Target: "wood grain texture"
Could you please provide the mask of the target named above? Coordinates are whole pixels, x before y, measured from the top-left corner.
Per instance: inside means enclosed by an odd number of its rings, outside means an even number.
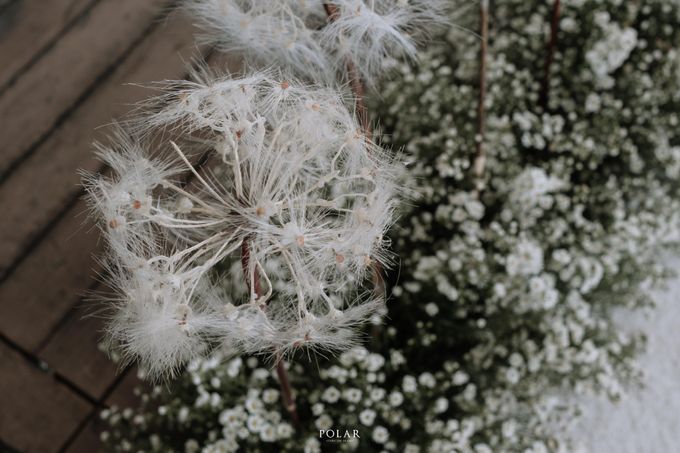
[[[93,453],[105,451],[100,439],[100,433],[107,428],[107,424],[100,419],[100,408],[90,414],[86,424],[76,433],[71,441],[63,450],[64,453]],[[137,407],[140,402],[139,396],[135,393],[135,388],[149,390],[149,384],[140,380],[137,376],[137,372],[136,367],[123,371],[124,374],[109,395],[101,400],[101,407],[110,407],[114,406],[118,408]]]
[[[80,193],[78,169],[97,172],[101,164],[95,158],[91,144],[96,139],[103,139],[103,132],[95,129],[128,111],[130,104],[141,100],[150,94],[151,90],[135,86],[121,86],[131,82],[145,83],[165,78],[181,78],[186,70],[185,62],[195,50],[192,46],[192,28],[178,15],[158,29],[141,44],[116,70],[109,79],[68,118],[0,187],[0,206],[4,206],[4,218],[0,225],[0,278],[6,275],[30,246],[70,204],[74,202]],[[74,216],[81,211],[72,211],[63,216]],[[67,237],[54,238],[63,244]],[[73,253],[78,254],[82,252],[74,249]],[[69,307],[75,302],[70,300]]]
[[[68,437],[87,416],[91,412],[92,406],[50,375],[38,368],[21,355],[0,342],[0,374],[2,381],[0,388],[0,400],[2,404],[0,412],[0,439],[25,453],[55,453]]]
[[[64,32],[69,29],[78,18],[96,4],[99,0],[24,0],[12,2],[2,14],[0,18],[0,59],[3,63],[0,67],[0,93],[15,78],[61,37]]]
[[[37,351],[37,356],[62,375],[92,397],[99,400],[116,379],[120,370],[98,347],[104,326],[104,321],[101,316],[93,315],[93,307],[86,300],[74,306],[67,314],[64,322],[49,340],[46,345]]]
[[[98,250],[99,238],[91,223],[84,223],[85,202],[80,201],[63,219],[33,253],[26,258],[7,281],[0,285],[0,331],[24,349],[35,353],[41,342],[64,315],[79,299],[92,283],[95,261],[92,254]]]
[[[151,390],[151,384],[145,381],[140,380],[136,367],[133,367],[128,370],[123,378],[113,392],[108,396],[104,402],[106,406],[121,408],[136,407],[140,403],[140,399],[134,390],[138,388],[147,392]]]
[[[81,430],[73,440],[63,451],[65,453],[97,453],[105,451],[100,439],[100,435],[101,431],[105,430],[106,426],[98,417],[98,414],[94,414],[85,427]]]
[[[22,76],[13,87],[0,97],[0,135],[3,139],[2,156],[0,160],[0,179],[35,144],[45,137],[59,122],[111,69],[145,33],[159,15],[166,0],[101,0],[90,13],[81,18],[75,26],[55,44],[53,48]]]

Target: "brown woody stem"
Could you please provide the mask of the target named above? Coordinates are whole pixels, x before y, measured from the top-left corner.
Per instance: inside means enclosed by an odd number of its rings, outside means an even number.
[[[369,114],[365,102],[365,87],[360,74],[356,65],[351,58],[347,58],[345,65],[351,89],[355,99],[355,109],[358,121],[367,140],[370,141],[372,137]],[[374,294],[385,294],[385,285],[382,276],[382,265],[377,261],[372,259],[373,281]],[[331,22],[335,21],[340,15],[340,11],[338,7],[331,3],[324,3],[324,8]],[[375,341],[378,338],[380,333],[378,328],[375,325],[372,331],[372,336]]]
[[[486,112],[485,110],[486,90],[488,42],[489,30],[488,24],[489,10],[489,4],[488,0],[481,0],[480,5],[480,32],[481,40],[479,72],[479,93],[477,111],[477,120],[475,140],[476,146],[476,150],[473,165],[473,169],[475,188],[475,192],[478,198],[481,194],[484,188],[484,176],[486,161],[486,152],[484,142]]]
[[[365,88],[361,76],[355,63],[351,58],[347,58],[345,65],[348,79],[349,79],[350,88],[355,98],[355,104],[356,114],[362,129],[368,140],[370,140],[371,134],[370,121],[367,108],[365,104]],[[336,5],[329,3],[324,3],[324,8],[331,22],[335,21],[339,17],[340,11]]]
[[[539,99],[540,103],[544,110],[547,110],[549,100],[550,84],[550,72],[553,63],[557,45],[558,37],[560,14],[561,4],[560,0],[554,0],[551,21],[551,30],[550,39],[547,47],[544,71],[544,76]]]
[[[299,427],[299,419],[291,385],[285,365],[285,362],[281,354],[277,351],[276,356],[276,367],[278,379],[282,394],[283,403],[291,418],[295,427]],[[249,287],[253,289],[255,298],[259,298],[262,294],[259,275],[256,268],[253,273],[253,281],[251,286],[250,277],[250,247],[247,239],[243,241],[241,248],[241,262],[246,281]],[[261,310],[267,308],[260,306]]]
[[[253,280],[252,285],[250,279],[250,249],[247,238],[242,242],[241,251],[241,261],[242,267],[246,282],[250,292],[250,288],[254,289],[253,290],[254,294],[249,294],[249,297],[255,296],[257,299],[261,294],[261,288],[259,274],[255,268],[253,275]]]
[[[366,90],[362,81],[357,66],[352,59],[348,57],[345,63],[347,70],[347,77],[349,80],[349,85],[354,95],[354,106],[361,129],[367,140],[371,140],[371,124],[366,105],[365,96]],[[379,262],[373,260],[373,286],[376,293],[385,293],[385,285],[381,276],[382,268]],[[331,3],[324,3],[323,7],[326,11],[328,18],[331,22],[335,21],[340,15],[340,9],[335,5]]]
[[[300,423],[295,401],[285,364],[285,362],[279,353],[276,358],[276,370],[282,393],[282,399],[286,409],[288,412],[292,420],[295,427],[299,427]]]

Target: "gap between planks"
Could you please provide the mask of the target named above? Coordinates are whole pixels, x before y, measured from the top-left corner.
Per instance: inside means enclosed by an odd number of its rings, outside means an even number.
[[[100,0],[79,0],[75,2],[71,0],[26,0],[20,1],[16,0],[11,4],[7,5],[5,10],[0,10],[0,21],[7,30],[0,37],[0,53],[6,63],[0,70],[0,96],[9,88],[41,58],[49,52],[60,39],[64,36],[89,13]],[[58,18],[63,18],[63,23],[59,22]]]
[[[15,162],[11,166],[12,173],[6,178],[0,177],[0,194],[10,192],[12,186],[22,186],[14,192],[26,196],[26,192],[33,190],[39,190],[39,186],[24,188],[27,184],[33,184],[33,181],[16,181],[18,172],[25,164],[35,166],[35,162],[29,161],[35,154],[42,154],[44,158],[49,159],[50,150],[45,149],[52,142],[59,141],[53,137],[60,132],[62,128],[105,82],[109,80],[116,71],[134,52],[158,27],[159,21],[153,23],[107,70],[97,78],[96,83],[85,91],[74,105],[61,114],[57,122],[49,132],[41,137]],[[62,209],[58,209],[49,221],[42,223],[42,227],[35,228],[31,235],[28,225],[18,229],[0,225],[0,237],[5,236],[4,240],[0,238],[0,284],[5,281],[17,266],[45,236],[59,220],[60,215],[64,213],[76,203],[78,198],[78,193],[69,188],[71,195],[62,199]],[[31,215],[36,216],[36,209],[31,209],[34,203],[25,203],[15,197],[5,199],[0,195],[0,204],[8,204],[10,211],[6,213],[10,224],[15,220],[28,219],[28,224],[32,226]],[[26,215],[16,213],[16,219],[11,218],[11,211],[23,211]],[[72,178],[76,176],[76,168],[73,168]],[[49,204],[51,200],[37,200]],[[47,195],[51,195],[55,192],[50,191]],[[110,108],[106,105],[103,109]]]
[[[75,27],[68,33],[14,85],[0,97],[0,117],[5,117],[0,126],[0,133],[3,137],[3,159],[0,163],[0,184],[37,149],[40,145],[107,77],[159,24],[160,20],[168,16],[164,8],[170,0],[101,0],[87,16],[80,27]],[[120,28],[120,33],[112,32]]]

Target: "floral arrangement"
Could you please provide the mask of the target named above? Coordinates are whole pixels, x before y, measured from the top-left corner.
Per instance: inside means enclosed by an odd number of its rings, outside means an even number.
[[[99,145],[99,156],[111,170],[111,175],[85,175],[90,204],[109,246],[104,262],[106,284],[114,291],[101,297],[112,316],[106,331],[110,343],[121,351],[125,362],[139,362],[152,378],[171,376],[192,359],[219,347],[237,353],[270,355],[283,375],[282,358],[301,348],[339,352],[354,345],[355,328],[382,308],[381,273],[391,262],[385,238],[397,200],[396,176],[402,171],[391,154],[372,141],[363,98],[363,81],[371,81],[373,66],[383,67],[388,58],[414,55],[415,32],[438,20],[437,2],[425,0],[404,8],[391,1],[340,1],[327,4],[290,1],[267,5],[261,2],[196,0],[181,3],[211,30],[211,39],[222,46],[227,41],[258,57],[274,57],[281,65],[276,69],[248,68],[241,77],[213,75],[207,68],[195,72],[191,81],[169,81],[155,85],[162,93],[139,106],[134,116],[115,134],[112,145]],[[334,74],[341,69],[329,61],[332,57],[342,60],[353,94],[329,82],[322,69]],[[314,49],[310,22],[323,15],[324,48]],[[363,284],[369,276],[375,281],[373,292]]]
[[[384,142],[404,149],[410,164],[402,182],[419,194],[392,231],[393,247],[401,258],[400,272],[392,278],[387,327],[369,329],[370,346],[355,347],[328,361],[298,361],[289,368],[301,416],[296,427],[276,400],[273,373],[254,358],[196,361],[170,392],[159,388],[144,396],[139,409],[108,409],[103,415],[109,425],[102,436],[114,451],[228,452],[233,451],[295,451],[522,452],[574,451],[563,435],[565,425],[579,410],[573,395],[603,392],[615,399],[642,377],[634,359],[645,338],[620,332],[613,321],[614,312],[653,306],[647,291],[670,274],[658,261],[659,248],[677,244],[679,230],[680,118],[680,5],[662,1],[578,0],[552,2],[509,0],[469,10],[457,19],[462,30],[453,30],[426,53],[418,67],[399,65],[400,76],[383,84],[379,107]],[[482,30],[484,45],[464,29]]]
[[[101,217],[110,248],[108,264],[109,281],[116,290],[116,312],[108,327],[110,339],[122,349],[126,358],[139,360],[152,377],[171,372],[210,347],[211,341],[241,352],[281,354],[303,346],[328,350],[346,349],[353,341],[352,328],[381,306],[379,298],[363,298],[353,282],[361,282],[375,261],[385,267],[388,257],[381,238],[390,222],[395,200],[394,175],[398,171],[385,151],[365,139],[357,122],[338,95],[330,90],[305,88],[302,84],[258,75],[247,78],[216,79],[203,83],[172,83],[167,93],[150,102],[164,107],[133,122],[147,128],[178,129],[185,134],[200,130],[203,141],[217,156],[207,175],[201,175],[176,143],[169,142],[179,158],[172,160],[148,156],[143,145],[125,137],[116,148],[102,148],[100,154],[115,172],[113,178],[94,176],[88,186],[92,204]],[[245,273],[248,284],[218,285],[214,270],[228,266],[235,261],[239,279]],[[177,175],[188,169],[194,174],[199,188],[191,192],[180,185]],[[246,303],[237,303],[243,291],[230,292],[231,287],[249,287]],[[343,305],[343,299],[356,294],[351,303]],[[230,259],[236,251],[241,252],[241,259]]]

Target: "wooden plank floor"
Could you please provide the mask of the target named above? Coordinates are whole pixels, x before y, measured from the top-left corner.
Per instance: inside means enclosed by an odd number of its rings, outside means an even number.
[[[0,451],[92,453],[99,451],[97,412],[106,405],[129,403],[136,373],[117,370],[97,348],[102,321],[82,315],[87,309],[82,294],[98,285],[93,278],[97,266],[93,256],[101,247],[97,232],[86,219],[77,170],[102,171],[100,163],[93,158],[91,142],[104,139],[105,130],[96,129],[129,111],[129,105],[151,94],[146,89],[126,84],[185,77],[186,63],[202,51],[195,47],[190,20],[168,10],[172,0],[0,0],[0,241]]]

